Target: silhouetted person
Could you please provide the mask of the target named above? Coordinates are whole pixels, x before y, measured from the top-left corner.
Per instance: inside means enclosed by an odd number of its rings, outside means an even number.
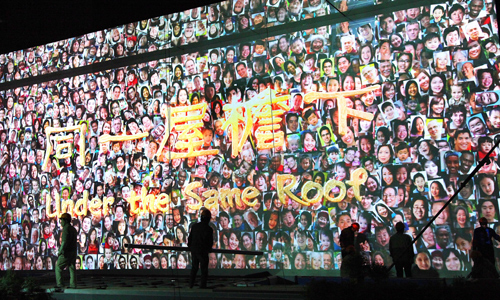
[[[340,240],[340,244],[342,251],[342,258],[344,258],[347,254],[347,248],[350,246],[354,246],[356,252],[359,252],[360,248],[358,240],[362,240],[363,241],[367,239],[365,238],[360,238],[362,234],[364,237],[364,234],[358,233],[360,227],[358,223],[353,223],[351,226],[344,229],[341,232],[339,240]]]
[[[487,259],[485,259],[479,251],[471,251],[470,255],[474,263],[470,274],[466,277],[476,279],[495,279],[499,278],[499,275],[493,264]]]
[[[341,277],[348,278],[355,283],[362,281],[363,277],[363,267],[362,269],[363,262],[363,258],[355,248],[354,245],[350,245],[342,250],[345,255],[342,259],[341,272]]]
[[[480,227],[474,230],[473,243],[473,250],[479,251],[485,259],[489,260],[494,266],[495,263],[494,250],[492,238],[497,239],[495,240],[500,241],[500,236],[492,229],[488,227],[488,222],[486,218],[483,217],[479,219]]]
[[[188,245],[190,248],[192,256],[192,265],[190,281],[190,288],[194,287],[194,283],[198,269],[201,265],[201,277],[200,288],[206,288],[207,286],[209,257],[208,255],[212,248],[213,240],[213,229],[209,225],[211,218],[211,214],[209,210],[204,210],[201,214],[201,222],[194,224],[191,229],[188,239]]]
[[[390,255],[392,256],[394,264],[396,269],[397,277],[403,278],[403,269],[407,278],[412,277],[411,270],[412,265],[414,257],[412,245],[412,238],[408,235],[404,233],[405,226],[402,222],[398,222],[395,226],[397,232],[390,238],[389,247]]]
[[[63,227],[62,232],[62,239],[58,254],[58,258],[55,269],[56,279],[56,289],[63,289],[62,270],[67,267],[68,267],[70,274],[70,288],[76,288],[76,282],[75,267],[77,255],[77,232],[75,228],[71,225],[71,216],[67,213],[63,213],[60,218],[61,226]]]

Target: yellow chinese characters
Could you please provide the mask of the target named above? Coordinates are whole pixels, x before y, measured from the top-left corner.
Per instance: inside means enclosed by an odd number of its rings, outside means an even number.
[[[337,106],[339,118],[339,133],[341,136],[345,135],[348,127],[347,122],[347,117],[350,116],[361,119],[369,121],[373,120],[374,116],[373,114],[361,111],[356,110],[352,108],[347,107],[345,97],[349,97],[357,95],[361,95],[366,93],[380,89],[380,85],[375,85],[359,90],[340,92],[311,92],[306,94],[304,98],[304,103],[308,104],[313,102],[318,99],[337,99]]]
[[[176,151],[171,153],[170,159],[180,159],[190,157],[194,157],[206,155],[215,155],[219,153],[219,150],[215,149],[202,149],[203,143],[203,134],[200,129],[204,127],[203,118],[205,116],[207,108],[207,103],[201,103],[196,105],[175,107],[170,110],[170,124],[172,124],[171,132],[163,137],[162,141],[155,156],[158,157],[161,155],[162,151],[169,139],[171,134],[178,134],[174,148]]]
[[[47,171],[49,157],[54,149],[50,138],[51,134],[55,134],[64,132],[68,133],[72,133],[75,131],[79,131],[81,135],[85,135],[86,123],[81,123],[83,124],[63,128],[47,127],[45,129],[46,139],[47,137],[45,155],[42,166],[42,170]],[[67,134],[69,135],[56,136],[52,138],[56,144],[56,149],[55,158],[60,159],[65,159],[73,156],[73,143],[69,141],[73,139],[73,135]],[[80,165],[85,165],[85,138],[80,138],[78,142]],[[67,149],[66,153],[62,154],[63,149]]]
[[[268,88],[257,95],[247,102],[241,103],[233,103],[224,105],[223,110],[229,114],[222,127],[225,131],[230,125],[231,129],[230,133],[233,139],[232,144],[232,156],[236,157],[242,149],[247,139],[254,129],[254,123],[257,128],[255,130],[256,145],[258,149],[269,149],[282,147],[284,143],[284,133],[281,129],[280,125],[282,120],[281,116],[290,109],[287,104],[290,95],[276,96],[276,91]]]
[[[104,144],[109,144],[107,143],[113,142],[120,141],[118,142],[129,141],[139,139],[150,136],[149,135],[148,131],[143,133],[139,133],[131,135],[120,135],[114,136],[107,134],[101,135],[99,138],[99,142],[100,148]],[[102,148],[99,150],[102,151]]]

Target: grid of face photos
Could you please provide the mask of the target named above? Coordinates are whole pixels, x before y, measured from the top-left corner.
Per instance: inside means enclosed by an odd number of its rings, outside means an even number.
[[[0,83],[18,80],[47,74],[63,70],[71,69],[125,57],[216,39],[223,36],[247,32],[253,30],[328,15],[331,11],[325,0],[313,0],[309,1],[299,0],[230,0],[204,7],[193,8],[166,16],[158,17],[90,33],[85,35],[27,49],[0,55]],[[367,0],[357,1],[352,5],[346,0],[342,0],[334,5],[344,12],[352,7],[356,8],[373,5],[372,1]],[[332,13],[337,12],[334,8]]]
[[[365,263],[390,266],[389,239],[400,220],[414,237],[450,197],[482,158],[489,161],[416,243],[416,266],[423,270],[434,268],[441,273],[470,270],[471,236],[479,218],[485,216],[499,234],[497,152],[486,158],[500,131],[498,38],[496,13],[492,2],[473,0],[469,2],[446,2],[391,12],[371,18],[317,27],[252,41],[226,45],[95,73],[83,74],[0,92],[1,204],[0,270],[49,270],[54,267],[62,235],[56,218],[50,218],[46,198],[79,201],[87,191],[90,199],[115,198],[108,214],[75,215],[72,223],[78,231],[78,269],[190,269],[190,253],[124,248],[127,243],[186,247],[190,226],[199,219],[199,210],[190,208],[197,202],[211,203],[214,248],[263,251],[264,255],[210,254],[210,268],[339,271],[342,263],[339,233],[357,221],[366,238],[355,245],[364,253]],[[274,24],[296,22],[328,14],[332,8],[325,1],[235,0],[141,21],[71,39],[0,56],[0,81],[5,82],[82,66],[121,57],[185,45]],[[232,113],[254,113],[240,108],[270,91],[277,96],[287,96],[286,104],[273,104],[264,97],[261,110],[276,112],[277,125],[271,135],[271,147],[262,147],[256,117],[246,132],[247,122],[230,123]],[[348,117],[345,135],[339,135],[339,105],[336,97],[306,102],[308,92],[350,92],[380,84],[380,89],[346,97],[346,107],[373,114],[373,121]],[[130,196],[144,192],[151,195],[168,194],[171,201],[167,212],[131,213]],[[259,191],[253,201],[226,205],[214,195],[224,189],[241,193],[250,186]],[[350,172],[363,167],[369,174],[357,200]],[[292,175],[296,182],[282,201],[278,195],[278,175]],[[345,190],[337,186],[325,191],[314,188],[302,195],[303,188],[309,181],[324,187],[332,179],[345,183]],[[84,130],[47,134],[47,128],[61,129],[78,125]],[[55,149],[56,139],[71,144],[57,157]],[[340,202],[329,202],[325,196],[334,197],[345,193]],[[309,206],[294,199],[320,199]],[[127,140],[122,137],[144,133],[148,136]],[[117,138],[108,143],[98,143],[102,136]],[[195,182],[197,187],[189,194],[186,188]],[[190,150],[208,154],[192,156]]]

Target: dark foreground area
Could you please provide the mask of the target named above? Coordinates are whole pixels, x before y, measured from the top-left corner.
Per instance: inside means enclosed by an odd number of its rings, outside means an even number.
[[[305,299],[329,299],[344,300],[360,299],[411,300],[438,299],[442,300],[447,299],[482,299],[479,297],[489,297],[489,299],[497,299],[500,294],[500,281],[496,280],[473,281],[467,281],[463,278],[423,280],[403,279],[390,278],[378,282],[371,280],[356,284],[351,284],[347,282],[339,282],[327,280],[316,280],[308,283],[306,292]]]
[[[114,276],[81,274],[78,279],[79,285],[78,289],[67,289],[61,292],[55,292],[51,289],[55,284],[54,274],[50,273],[36,276],[24,277],[20,274],[10,273],[3,273],[0,282],[0,293],[3,299],[76,299],[80,300],[117,299],[123,300],[134,299],[246,299],[292,300],[297,299],[317,300],[332,299],[338,300],[367,299],[419,299],[478,299],[478,297],[490,297],[497,300],[500,293],[500,281],[493,280],[470,281],[463,278],[429,279],[404,279],[390,278],[376,279],[368,278],[361,282],[355,283],[339,277],[302,277],[298,276],[284,278],[263,273],[254,276],[228,277],[211,277],[208,283],[210,289],[188,288],[188,277],[162,276]]]

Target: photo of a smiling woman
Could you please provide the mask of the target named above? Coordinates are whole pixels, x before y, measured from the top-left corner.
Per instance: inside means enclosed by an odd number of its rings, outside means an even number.
[[[387,226],[391,224],[391,217],[394,212],[393,211],[384,201],[380,200],[374,205],[374,207],[375,219],[379,222]]]
[[[427,177],[430,179],[434,179],[439,178],[439,168],[437,164],[434,160],[428,160],[424,162],[424,168],[427,174]]]
[[[374,141],[371,135],[361,135],[358,141],[358,149],[360,149],[360,157],[365,157],[372,156],[375,148]]]
[[[441,180],[430,181],[429,187],[430,185],[429,194],[431,201],[437,201],[446,200],[448,199],[448,195],[444,186],[442,178]]]
[[[400,75],[405,74],[410,74],[410,73],[412,69],[412,64],[413,60],[412,58],[412,54],[408,53],[401,53],[398,55],[397,62],[397,66],[398,72]]]
[[[287,60],[284,64],[284,70],[288,76],[295,76],[296,74],[296,70],[297,66],[296,65],[293,61],[289,60]]]
[[[433,96],[429,97],[429,108],[428,117],[431,118],[443,118],[445,110],[446,104],[445,98],[442,96]]]
[[[447,89],[446,88],[446,80],[443,74],[432,74],[430,78],[430,95],[433,96],[441,96],[445,95]]]
[[[445,72],[449,70],[450,62],[450,55],[449,51],[445,51],[441,52],[434,52],[434,60],[433,64],[434,70],[436,73],[440,73]]]
[[[391,144],[392,142],[392,136],[390,131],[387,127],[383,126],[384,127],[379,127],[376,132],[376,145],[382,145]]]
[[[272,59],[272,64],[275,74],[279,74],[283,73],[283,71],[285,60],[281,54],[279,54]]]
[[[450,248],[448,248],[443,250],[443,257],[444,265],[445,274],[448,272],[453,272],[460,271],[464,270],[464,263],[462,259],[462,255],[456,249]]]
[[[409,81],[405,82],[405,97],[406,101],[419,101],[421,97],[419,86],[418,87],[417,81],[413,80],[407,80]]]
[[[419,161],[421,162],[427,160],[432,160],[437,157],[439,151],[438,150],[433,142],[427,139],[426,140],[422,140],[418,142],[417,149],[417,151],[419,155]]]
[[[394,120],[392,123],[393,132],[394,136],[393,142],[396,146],[399,142],[405,142],[408,138],[408,124],[406,121]]]
[[[398,33],[394,33],[390,35],[389,39],[393,50],[395,50],[399,51],[404,50],[404,40],[400,34]]]
[[[394,175],[394,169],[392,165],[384,165],[381,170],[382,185],[385,186],[391,186],[396,184],[395,178]]]
[[[470,214],[467,208],[461,205],[454,208],[453,219],[454,217],[454,228],[466,228],[470,227]]]
[[[414,138],[423,137],[425,133],[425,116],[415,116],[417,117],[413,117],[411,124],[411,129],[410,133],[412,138]]]
[[[390,82],[391,81],[387,81],[382,84],[382,93],[383,101],[394,101],[395,99],[395,87],[394,83]]]
[[[378,162],[382,165],[389,164],[387,163],[392,163],[394,156],[394,151],[391,145],[380,145],[377,150],[377,154]]]
[[[303,152],[310,152],[317,151],[316,132],[308,131],[305,131],[301,132],[301,144]]]

